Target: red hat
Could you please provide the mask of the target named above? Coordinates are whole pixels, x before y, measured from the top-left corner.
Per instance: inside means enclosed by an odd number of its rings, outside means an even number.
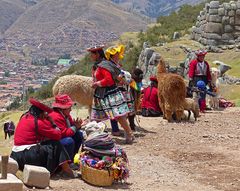
[[[95,46],[88,48],[87,51],[91,52],[95,52],[104,48],[104,45],[95,45]]]
[[[155,76],[151,76],[150,79],[150,81],[153,81],[158,82],[157,78]]]
[[[205,56],[207,53],[207,51],[205,50],[199,50],[195,52],[196,56]]]
[[[73,103],[72,99],[66,94],[62,94],[64,95],[59,95],[55,96],[55,102],[52,103],[52,107],[54,108],[67,109],[71,107],[72,107]]]
[[[30,104],[31,104],[36,107],[46,112],[51,113],[53,111],[52,108],[51,108],[46,105],[42,103],[41,103],[33,98],[30,98],[29,100]]]

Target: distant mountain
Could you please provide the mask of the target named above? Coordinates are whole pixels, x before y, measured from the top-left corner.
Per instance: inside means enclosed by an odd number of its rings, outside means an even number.
[[[190,4],[192,5],[200,3],[204,1],[205,0],[112,0],[112,2],[113,2],[120,5],[121,6],[125,9],[129,11],[134,11],[152,18],[156,18],[160,16],[161,15],[167,15],[174,11],[178,10],[182,5],[186,4]]]
[[[140,16],[126,11],[121,8],[109,0],[41,0],[33,4],[25,10],[13,24],[9,27],[5,33],[5,38],[9,45],[10,49],[14,50],[23,47],[29,47],[31,56],[37,55],[57,55],[65,53],[73,53],[78,54],[87,47],[92,44],[109,42],[109,41],[117,39],[118,35],[127,31],[138,31],[147,27],[147,20]],[[21,0],[25,2],[28,0]]]

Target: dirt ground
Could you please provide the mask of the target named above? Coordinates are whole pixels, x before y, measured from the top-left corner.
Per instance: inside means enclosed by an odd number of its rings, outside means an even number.
[[[140,121],[140,126],[135,134],[136,138],[136,142],[132,145],[125,145],[121,143],[123,138],[113,137],[126,151],[130,162],[131,172],[128,184],[117,183],[110,187],[104,188],[91,186],[80,179],[66,179],[50,180],[51,189],[55,191],[97,190],[143,190],[180,191],[235,191],[240,190],[240,108],[230,108],[223,111],[209,111],[201,116],[195,123],[192,118],[191,122],[173,123],[169,123],[161,117],[157,118],[148,118],[138,117]],[[24,190],[33,190],[25,187]]]

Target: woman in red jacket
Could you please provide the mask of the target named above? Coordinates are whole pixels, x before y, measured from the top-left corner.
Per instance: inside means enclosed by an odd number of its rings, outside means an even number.
[[[189,67],[189,74],[188,72],[189,78],[189,87],[196,86],[198,81],[204,81],[206,85],[208,84],[211,88],[211,77],[210,68],[208,62],[204,60],[207,53],[207,52],[203,50],[199,50],[195,53],[197,57],[197,59],[191,61]]]
[[[76,120],[73,120],[70,114],[73,103],[73,102],[69,96],[65,94],[61,95],[59,95],[55,96],[55,102],[53,102],[52,106],[54,110],[54,111],[50,113],[50,115],[59,129],[61,130],[61,133],[62,137],[60,141],[67,151],[72,161],[73,161],[74,156],[78,151],[83,141],[83,135],[81,131],[80,130],[82,122],[82,120],[77,118]]]
[[[48,113],[52,112],[52,109],[36,100],[31,98],[29,101],[32,105],[29,110],[21,117],[16,129],[14,137],[14,145],[12,149],[11,157],[17,161],[19,166],[19,170],[23,170],[25,164],[40,166],[47,168],[52,175],[58,167],[61,167],[64,172],[71,177],[74,177],[73,171],[72,171],[67,163],[71,161],[66,151],[60,142],[61,136],[61,130],[57,129],[52,119],[48,115]]]
[[[119,51],[115,53],[110,61],[104,60],[99,63],[97,68],[93,74],[93,80],[94,82],[92,86],[95,89],[94,94],[94,99],[92,108],[91,119],[92,120],[100,121],[109,119],[112,120],[117,120],[124,129],[126,133],[126,143],[132,143],[134,138],[132,131],[130,127],[127,122],[126,117],[129,112],[130,112],[128,106],[124,97],[122,93],[119,89],[117,85],[121,72],[120,67],[113,62],[122,56]]]
[[[143,92],[144,93],[142,103],[142,115],[146,117],[157,117],[161,115],[162,115],[162,113],[159,105],[158,90],[158,81],[156,77],[150,77],[151,84],[150,85],[150,86],[144,89]]]

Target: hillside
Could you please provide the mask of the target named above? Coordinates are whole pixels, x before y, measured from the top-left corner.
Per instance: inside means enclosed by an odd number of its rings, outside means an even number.
[[[95,0],[42,0],[37,4],[27,9],[11,27],[5,32],[5,36],[8,40],[9,44],[17,44],[17,46],[23,46],[24,44],[31,49],[31,56],[38,55],[52,56],[67,53],[78,55],[82,53],[82,51],[92,44],[109,42],[110,41],[117,38],[120,33],[127,31],[137,31],[146,28],[147,21],[140,17],[131,13],[124,11],[114,4],[106,0],[99,1]]]
[[[13,1],[7,0],[1,0],[0,3],[0,34],[5,32],[18,18],[25,10],[25,8],[21,6],[21,1],[19,0],[19,2],[17,3]]]
[[[187,4],[192,5],[200,3],[204,1],[205,0],[167,0],[169,1],[163,0],[140,0],[136,1],[130,0],[111,0],[114,2],[118,4],[128,11],[134,11],[147,16],[149,17],[156,18],[160,16],[161,15],[168,15],[172,12],[178,10],[182,5]]]

